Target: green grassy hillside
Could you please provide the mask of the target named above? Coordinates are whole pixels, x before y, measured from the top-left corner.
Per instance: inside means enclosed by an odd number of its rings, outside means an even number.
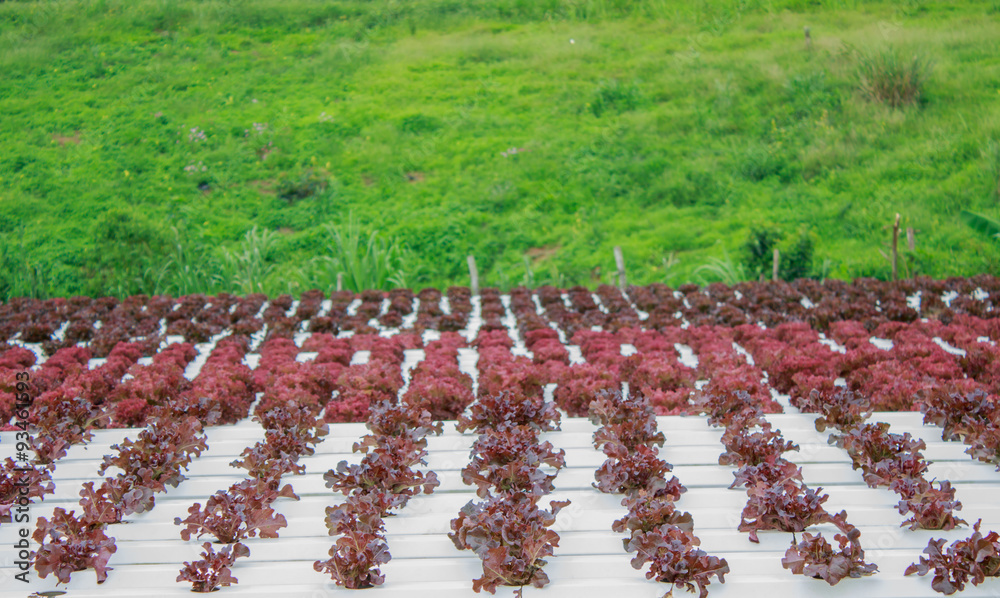
[[[670,282],[754,275],[741,249],[752,227],[778,230],[787,253],[807,238],[815,248],[807,271],[815,276],[888,278],[887,245],[895,212],[915,231],[915,251],[903,250],[902,273],[940,277],[1000,271],[1000,244],[963,223],[961,210],[1000,215],[1000,3],[962,0],[870,2],[843,0],[316,0],[62,0],[0,3],[0,296],[264,291],[274,293],[332,286],[352,231],[363,246],[373,232],[383,244],[373,257],[413,287],[467,284],[465,255],[475,254],[484,285],[607,283],[614,268],[612,246],[622,245],[633,282]],[[857,73],[885,56],[908,62],[915,56],[930,72],[917,101],[896,107],[866,97]]]

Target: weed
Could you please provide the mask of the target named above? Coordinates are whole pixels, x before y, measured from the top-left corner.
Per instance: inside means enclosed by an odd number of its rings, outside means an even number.
[[[14,297],[21,297],[40,298],[45,296],[45,290],[48,285],[48,272],[39,264],[31,261],[24,242],[24,230],[22,226],[18,232],[17,243],[4,242],[0,243],[0,300],[7,301]]]
[[[671,252],[669,255],[662,258],[662,266],[663,272],[661,281],[669,286],[677,286],[677,282],[679,273],[676,268],[680,265],[680,261],[675,252]]]
[[[842,100],[840,90],[825,71],[814,71],[790,77],[786,84],[787,104],[792,113],[792,118],[801,119],[818,116],[824,113],[835,112],[841,110]]]
[[[418,113],[408,115],[400,119],[399,124],[399,130],[404,133],[417,134],[427,133],[435,131],[441,127],[441,122],[438,118]]]
[[[297,201],[311,197],[325,190],[329,183],[328,178],[312,169],[307,169],[297,176],[285,175],[279,180],[277,191],[278,197],[291,204]]]
[[[255,226],[246,232],[237,250],[225,250],[222,255],[222,270],[218,277],[219,283],[241,294],[265,292],[265,281],[275,270],[276,266],[270,259],[278,235],[270,230],[260,230]]]
[[[889,48],[867,52],[857,52],[857,62],[855,76],[858,88],[862,95],[871,101],[886,104],[893,108],[901,108],[907,105],[919,104],[923,99],[926,85],[932,70],[932,62],[918,55],[906,56],[898,49]]]
[[[177,227],[171,227],[173,239],[163,263],[151,268],[147,274],[155,281],[155,293],[179,296],[197,293],[203,293],[214,286],[212,272],[218,268],[218,263],[205,248],[188,239],[183,239]]]
[[[787,182],[793,178],[796,172],[795,167],[773,147],[756,142],[745,149],[737,164],[737,174],[750,181],[762,181],[772,176],[783,182]]]
[[[741,263],[734,262],[724,249],[722,258],[710,257],[706,263],[696,268],[693,273],[694,278],[702,285],[714,282],[722,282],[728,285],[733,285],[746,280],[750,278],[746,267]]]
[[[1000,239],[1000,220],[984,215],[966,210],[962,210],[961,214],[966,223],[974,230],[979,233],[984,234],[995,239]]]
[[[588,106],[595,117],[601,117],[605,112],[622,113],[636,109],[642,100],[642,94],[636,81],[624,82],[614,79],[612,80],[602,80],[598,85]]]
[[[338,274],[343,274],[344,288],[358,292],[368,289],[386,289],[396,287],[404,287],[406,279],[405,262],[406,252],[402,245],[394,239],[382,237],[378,230],[372,230],[366,235],[352,215],[346,224],[338,226],[326,225],[329,241],[327,246],[329,255],[318,257],[313,263],[319,267],[317,286],[330,288],[334,286]]]

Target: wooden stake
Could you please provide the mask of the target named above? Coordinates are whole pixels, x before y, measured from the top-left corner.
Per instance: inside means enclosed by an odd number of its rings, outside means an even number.
[[[342,272],[338,272],[337,275],[336,286],[336,290],[338,291],[342,291],[343,289],[343,283],[344,273]]]
[[[776,247],[773,251],[773,258],[772,281],[777,282],[779,279],[780,253]]]
[[[908,227],[906,230],[908,251],[912,252],[915,251],[915,235],[913,227]]]
[[[805,44],[807,50],[811,49],[811,37],[810,28],[807,26],[805,26],[804,29]]]
[[[893,227],[892,245],[891,246],[892,256],[891,260],[892,266],[892,281],[898,281],[898,242],[900,223],[900,216],[897,212],[895,216],[895,221]]]
[[[477,296],[479,295],[479,288],[478,271],[476,265],[475,259],[473,255],[467,255],[467,262],[470,275],[470,283],[472,295]]]
[[[615,246],[613,249],[617,269],[618,281],[620,289],[624,292],[626,285],[626,275],[623,254],[620,246]]]

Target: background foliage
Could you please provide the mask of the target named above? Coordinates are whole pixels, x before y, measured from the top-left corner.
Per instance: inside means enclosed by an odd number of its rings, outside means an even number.
[[[413,287],[467,284],[465,254],[476,254],[483,285],[609,282],[614,268],[611,247],[623,245],[632,282],[751,276],[768,265],[746,263],[744,249],[753,228],[774,230],[809,275],[888,277],[886,246],[894,213],[917,232],[904,272],[941,277],[999,271],[1000,245],[964,223],[962,209],[996,218],[1000,178],[1000,41],[997,2],[910,0],[531,0],[38,0],[0,3],[0,247],[0,296],[263,290],[271,294],[330,284],[338,265],[368,259],[385,266],[378,285],[401,280]],[[393,255],[338,255],[337,230]],[[913,102],[878,99],[887,87]]]

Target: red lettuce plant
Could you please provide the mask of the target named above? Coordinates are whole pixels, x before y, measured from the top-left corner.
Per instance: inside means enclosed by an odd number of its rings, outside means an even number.
[[[230,568],[238,557],[249,557],[250,551],[245,545],[238,543],[225,546],[220,552],[216,552],[211,542],[205,542],[203,546],[202,559],[194,562],[185,562],[176,581],[192,581],[192,591],[202,593],[212,592],[223,586],[229,586],[238,582],[237,578],[232,576]]]
[[[749,432],[745,429],[733,427],[727,428],[721,439],[727,450],[719,456],[718,461],[720,465],[757,465],[766,461],[769,456],[782,454],[787,451],[798,450],[798,445],[784,439],[779,431],[772,430],[771,425],[765,422],[761,427],[760,431]]]
[[[443,374],[428,368],[425,375],[421,371],[415,375],[404,397],[406,401],[429,411],[436,420],[450,420],[457,419],[469,404],[473,403],[474,399],[471,387],[471,382],[457,376],[448,376],[447,371]]]
[[[665,487],[668,483],[663,476],[672,470],[671,465],[657,456],[658,452],[655,447],[640,445],[632,452],[619,451],[609,445],[604,450],[609,457],[596,472],[594,487],[602,492],[609,493],[627,494],[640,490],[651,492]]]
[[[612,392],[600,392],[590,404],[589,413],[591,421],[601,427],[595,432],[593,441],[596,448],[600,449],[615,445],[626,452],[635,451],[641,444],[648,447],[663,446],[665,439],[663,433],[657,431],[656,416],[653,409],[641,394],[628,398],[623,398],[620,389]]]
[[[377,567],[391,559],[384,537],[384,525],[380,512],[380,507],[373,502],[370,495],[353,495],[344,504],[326,508],[326,523],[330,535],[340,536],[329,552],[331,558],[325,561],[315,561],[314,566],[315,571],[328,573],[336,583],[350,589],[370,588],[382,584],[385,577]]]
[[[901,526],[909,525],[911,530],[922,529],[951,530],[968,522],[954,515],[954,511],[961,510],[962,502],[954,500],[955,490],[948,481],[939,482],[939,488],[933,488],[932,484],[923,479],[904,478],[894,480],[891,489],[904,498],[896,505],[901,515],[910,513],[910,518],[904,521]]]
[[[622,387],[618,376],[603,367],[587,363],[572,366],[566,369],[554,392],[554,401],[572,417],[587,415],[588,406],[591,400],[602,393],[611,392]]]
[[[920,557],[920,561],[909,566],[905,571],[905,575],[917,574],[923,576],[933,571],[932,588],[936,591],[948,595],[964,590],[968,581],[977,586],[990,577],[1000,577],[1000,535],[993,531],[984,536],[980,531],[981,519],[973,526],[974,532],[968,539],[955,541],[945,549],[945,538],[931,539],[924,551],[928,557]]]
[[[636,569],[641,569],[645,563],[650,563],[650,569],[646,573],[647,579],[654,579],[659,582],[678,585],[691,592],[698,588],[700,598],[707,597],[711,577],[716,576],[724,584],[724,575],[730,572],[726,559],[709,555],[698,547],[700,540],[676,525],[665,524],[649,531],[636,530],[626,542],[626,551],[637,553],[630,563]],[[665,595],[672,596],[672,589]]]
[[[543,569],[546,557],[551,556],[560,539],[559,535],[549,528],[555,523],[555,516],[570,501],[550,501],[551,512],[538,508],[539,495],[516,492],[498,497],[490,497],[481,503],[469,502],[461,511],[458,518],[452,520],[450,538],[458,549],[472,550],[483,562],[483,575],[473,581],[473,590],[478,593],[483,589],[493,594],[499,585],[518,586],[515,595],[520,596],[523,586],[530,585],[540,588],[550,582]]]
[[[831,435],[828,442],[846,450],[852,459],[854,469],[860,469],[864,472],[866,481],[870,486],[889,485],[892,479],[901,476],[920,477],[926,470],[927,466],[920,452],[927,447],[922,440],[912,438],[909,433],[897,434],[888,432],[889,425],[883,422],[853,428],[841,435]]]
[[[495,429],[504,424],[523,426],[529,426],[539,431],[554,431],[559,429],[560,416],[554,403],[546,402],[542,396],[528,396],[505,391],[495,395],[484,395],[472,406],[470,415],[460,417],[456,426],[459,432],[470,430],[482,431],[491,428]]]
[[[64,456],[69,447],[80,442],[89,441],[92,437],[94,428],[103,427],[111,415],[83,397],[65,400],[55,399],[50,403],[40,399],[33,404],[31,415],[40,431],[30,439],[35,455],[35,462],[42,464],[50,464]]]
[[[107,479],[99,488],[95,489],[94,482],[85,482],[80,492],[80,504],[83,510],[83,517],[91,523],[114,524],[122,522],[124,516],[144,512],[152,508],[154,503],[153,491],[149,488],[155,484],[150,480],[147,486],[144,480],[133,475]]]
[[[51,469],[46,467],[30,466],[19,470],[13,458],[7,457],[0,467],[0,522],[11,522],[11,511],[16,508],[20,499],[30,500],[36,498],[40,499],[46,494],[52,494],[54,490],[54,485],[51,480]]]
[[[668,491],[658,491],[650,494],[644,491],[626,496],[622,501],[622,505],[628,508],[628,513],[623,517],[615,521],[612,525],[612,531],[631,534],[636,531],[651,532],[666,524],[683,530],[692,534],[694,525],[692,515],[685,511],[678,511],[673,501],[678,499],[680,493],[687,490],[683,486],[677,494],[673,494]],[[623,542],[627,551],[629,539],[625,538]]]
[[[489,496],[491,487],[501,493],[515,491],[540,494],[546,494],[552,491],[555,474],[545,474],[540,468],[544,464],[557,470],[564,466],[564,450],[556,452],[549,441],[538,443],[536,430],[520,426],[505,426],[498,430],[485,430],[473,445],[471,462],[462,471],[462,479],[464,483],[477,486],[477,495],[482,498]]]
[[[822,394],[814,389],[810,394],[807,404],[800,407],[807,411],[815,411],[822,415],[815,420],[816,431],[822,432],[831,427],[842,431],[846,431],[861,426],[874,411],[870,401],[862,395],[851,391],[842,390],[830,395]]]
[[[779,486],[790,480],[802,480],[801,469],[778,454],[770,454],[762,462],[752,465],[744,465],[734,472],[734,481],[728,488],[732,489],[742,486],[748,489],[757,487],[761,482],[765,486]]]
[[[56,507],[51,520],[44,517],[39,517],[33,539],[41,545],[34,557],[34,566],[42,579],[53,573],[61,583],[68,583],[73,572],[85,570],[92,567],[95,571],[98,583],[103,583],[107,579],[108,562],[117,549],[113,539],[104,533],[105,524],[93,523],[82,517],[75,516],[73,511],[66,512],[62,507]]]
[[[748,488],[748,500],[741,515],[739,530],[749,532],[749,539],[753,542],[759,542],[757,532],[763,530],[779,530],[787,532],[800,532],[812,525],[831,521],[831,517],[821,505],[830,497],[826,494],[821,494],[822,488],[810,489],[798,480],[788,479],[782,485],[772,486],[764,482],[758,482],[755,486]]]
[[[409,436],[415,440],[431,434],[440,435],[443,431],[443,423],[436,420],[430,412],[416,405],[406,403],[394,404],[388,400],[372,406],[366,427],[378,436]]]
[[[804,531],[802,540],[796,544],[794,540],[782,560],[783,567],[795,573],[818,579],[822,579],[832,586],[846,578],[857,578],[873,574],[878,570],[877,565],[864,562],[864,553],[859,541],[860,533],[854,526],[846,525],[847,529],[844,533],[836,534],[834,538],[839,543],[839,549],[831,546],[821,534],[813,535]]]
[[[391,509],[402,508],[408,502],[409,498],[422,492],[429,494],[440,484],[435,473],[415,471],[411,468],[418,464],[425,464],[426,451],[410,436],[378,436],[372,443],[376,446],[368,453],[368,445],[355,445],[355,449],[367,453],[359,464],[353,466],[346,461],[341,461],[335,470],[331,469],[323,476],[327,486],[346,495],[371,495],[373,504],[377,504],[381,516],[387,515]]]
[[[133,475],[152,485],[146,486],[155,492],[164,492],[167,485],[175,487],[186,478],[180,471],[186,468],[194,456],[200,455],[207,447],[206,438],[202,431],[202,424],[194,416],[180,419],[168,420],[155,420],[139,434],[137,440],[126,439],[119,445],[113,445],[109,448],[117,454],[105,456],[99,471],[101,475],[112,466],[119,468],[127,475]]]
[[[215,536],[219,542],[230,544],[249,537],[276,538],[280,528],[287,526],[287,521],[269,505],[280,496],[299,500],[288,484],[278,490],[279,482],[273,480],[247,480],[234,484],[226,491],[219,491],[208,499],[204,508],[197,502],[188,509],[188,517],[183,520],[176,516],[174,524],[186,526],[181,530],[181,536],[184,540],[209,534]]]

